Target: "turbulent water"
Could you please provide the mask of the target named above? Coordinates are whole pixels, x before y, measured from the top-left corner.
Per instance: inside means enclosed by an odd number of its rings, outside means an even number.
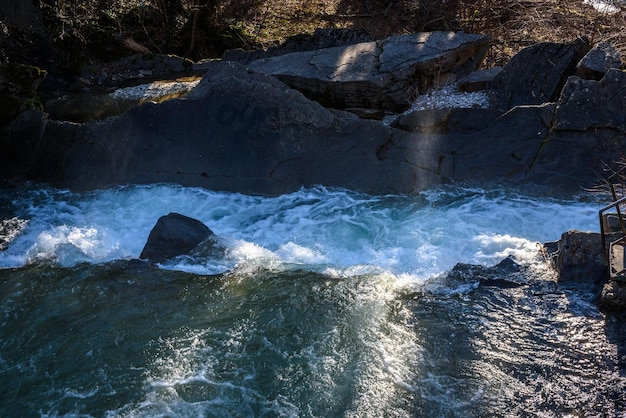
[[[597,230],[597,211],[604,204],[592,199],[561,200],[528,195],[505,189],[438,188],[412,196],[369,196],[344,190],[308,189],[278,197],[256,197],[163,185],[113,188],[84,194],[33,187],[1,190],[0,285],[0,416],[71,417],[500,417],[624,416],[624,381],[619,369],[620,352],[606,331],[606,320],[593,304],[590,291],[558,286],[536,243],[553,240],[569,229]],[[154,267],[128,261],[138,256],[156,219],[173,211],[201,220],[217,234],[227,249],[223,257],[199,254]],[[456,280],[446,274],[457,262],[492,266],[509,255],[526,268],[529,281],[524,286],[508,288],[482,287],[470,273]]]

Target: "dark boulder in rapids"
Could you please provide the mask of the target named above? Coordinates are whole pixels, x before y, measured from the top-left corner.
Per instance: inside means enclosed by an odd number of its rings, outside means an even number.
[[[479,287],[491,287],[504,289],[524,286],[528,284],[528,280],[526,276],[526,269],[520,265],[511,257],[507,257],[495,266],[489,267],[478,265],[460,263],[456,264],[448,274],[445,280],[449,282],[470,284],[474,287],[477,283]]]
[[[148,260],[152,262],[162,262],[179,256],[188,254],[198,247],[201,243],[206,243],[210,246],[215,245],[215,235],[208,227],[198,220],[176,213],[171,213],[160,218],[150,233],[146,244],[141,253],[140,258]]]

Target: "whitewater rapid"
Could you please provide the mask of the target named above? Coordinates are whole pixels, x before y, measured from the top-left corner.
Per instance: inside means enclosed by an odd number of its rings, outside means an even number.
[[[561,200],[503,188],[488,189],[447,186],[412,195],[372,196],[339,189],[312,188],[276,197],[249,196],[162,184],[113,188],[84,193],[33,186],[3,190],[0,200],[1,239],[0,266],[0,415],[54,417],[380,417],[509,417],[620,416],[626,409],[626,380],[620,376],[620,350],[588,290],[560,286],[540,250],[540,242],[556,240],[567,230],[595,231],[598,211],[604,204],[598,195]],[[205,255],[183,256],[156,267],[128,261],[138,257],[157,218],[174,211],[198,219],[214,231],[227,249],[225,256]],[[482,286],[467,268],[460,277],[446,275],[458,262],[491,266],[510,256],[525,269],[526,285],[509,288]]]
[[[0,252],[0,268],[19,267],[31,263],[44,262],[67,267],[83,263],[98,263],[138,257],[152,228],[160,216],[175,212],[201,220],[219,236],[229,250],[225,259],[196,261],[183,259],[162,267],[204,274],[220,273],[234,268],[260,264],[300,265],[330,274],[348,275],[374,271],[386,271],[397,276],[420,280],[443,273],[457,263],[494,264],[511,254],[522,260],[535,257],[539,243],[558,239],[563,232],[570,230],[597,231],[597,210],[602,204],[593,200],[565,200],[528,196],[504,189],[489,190],[474,188],[442,187],[411,196],[370,196],[349,191],[315,188],[277,197],[259,197],[166,185],[152,185],[108,189],[81,194],[52,189],[35,189],[16,194],[5,206],[24,226],[5,252]]]

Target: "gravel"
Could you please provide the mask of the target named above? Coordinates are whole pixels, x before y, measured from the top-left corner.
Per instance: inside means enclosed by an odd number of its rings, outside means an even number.
[[[118,89],[111,93],[110,96],[117,99],[144,100],[149,100],[158,98],[177,93],[185,93],[191,90],[201,81],[199,79],[194,81],[156,81],[148,84],[144,84],[136,86]]]
[[[418,97],[409,109],[404,113],[408,113],[417,110],[439,109],[448,108],[489,108],[489,97],[487,92],[483,91],[467,93],[459,91],[456,82],[445,86],[437,90],[434,90]]]

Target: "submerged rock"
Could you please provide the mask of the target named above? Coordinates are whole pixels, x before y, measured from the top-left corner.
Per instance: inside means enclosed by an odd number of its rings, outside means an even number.
[[[148,260],[152,262],[162,262],[176,257],[182,255],[188,254],[198,247],[202,243],[214,240],[215,236],[213,232],[205,225],[201,222],[195,219],[176,213],[171,213],[160,218],[150,233],[146,244],[141,253],[140,258]]]
[[[514,288],[528,285],[528,280],[526,276],[525,268],[517,263],[512,257],[507,257],[495,266],[488,267],[479,265],[460,263],[456,264],[447,276],[447,280],[475,283],[480,287],[492,287],[504,289],[509,288]]]

